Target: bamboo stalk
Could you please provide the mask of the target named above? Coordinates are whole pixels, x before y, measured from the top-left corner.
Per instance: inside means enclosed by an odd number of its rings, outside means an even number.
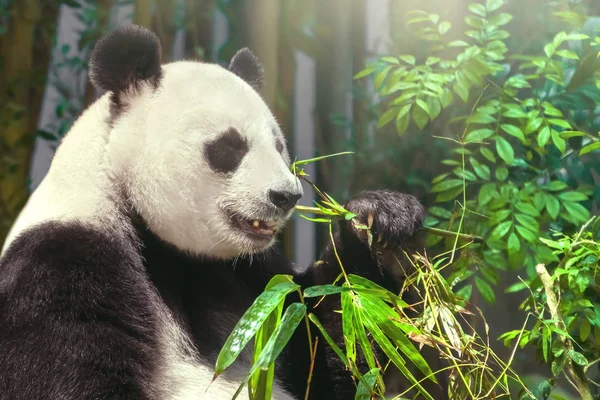
[[[536,267],[536,271],[543,285],[545,292],[549,311],[551,315],[551,319],[555,321],[556,327],[564,331],[567,330],[559,308],[559,301],[554,291],[552,278],[549,274],[544,264],[538,264]],[[576,371],[575,366],[570,358],[567,360],[565,365],[566,373],[571,379],[582,400],[592,400],[593,398],[589,386],[582,376]],[[569,351],[573,351],[573,346],[572,342],[562,335],[558,335],[560,341],[564,343],[566,349]]]
[[[31,129],[30,118],[37,118],[37,115],[31,115],[32,105],[31,77],[34,65],[35,30],[42,18],[41,4],[39,0],[17,1],[12,7],[7,31],[1,38],[4,64],[0,96],[0,104],[10,103],[20,111],[11,110],[7,107],[0,115],[0,140],[10,153],[12,166],[8,165],[9,160],[2,160],[0,182],[0,192],[2,208],[0,212],[3,220],[9,224],[16,216],[25,203],[28,196],[29,162],[35,130]],[[8,232],[8,225],[0,224],[0,243]],[[13,89],[9,95],[9,88]]]

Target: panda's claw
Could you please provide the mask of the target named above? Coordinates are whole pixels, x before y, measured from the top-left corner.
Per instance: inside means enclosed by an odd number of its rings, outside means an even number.
[[[357,221],[365,221],[376,243],[383,248],[394,248],[399,246],[417,230],[422,226],[424,214],[424,208],[415,197],[394,191],[381,190],[364,192],[355,196],[347,203],[346,208],[357,215]],[[365,232],[360,232],[361,229],[354,229],[355,234],[361,241],[365,241]]]

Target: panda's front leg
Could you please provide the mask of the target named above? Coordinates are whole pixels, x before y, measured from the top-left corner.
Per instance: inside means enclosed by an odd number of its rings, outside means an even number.
[[[382,190],[364,192],[352,197],[344,207],[358,216],[352,221],[341,221],[338,231],[318,262],[304,273],[302,281],[303,286],[331,284],[341,272],[340,261],[346,273],[360,275],[392,291],[396,291],[403,274],[396,260],[407,261],[403,257],[405,250],[409,253],[420,250],[420,241],[417,233],[423,223],[424,208],[414,196],[392,191]],[[323,370],[315,372],[322,383],[332,385],[333,399],[354,399],[356,388],[350,373],[326,343],[319,343],[320,351],[325,353],[320,364],[326,366]],[[340,315],[333,311],[341,309],[339,296],[327,296],[313,311],[338,345],[343,348],[343,335]],[[360,356],[357,360],[358,368],[363,373],[369,371],[366,363]],[[359,225],[368,225],[372,237],[372,241],[364,228]]]
[[[389,289],[394,289],[402,275],[402,268],[407,265],[399,266],[395,259],[402,256],[404,250],[410,253],[418,250],[422,245],[418,231],[423,226],[424,208],[414,196],[389,190],[363,192],[351,198],[345,206],[347,210],[358,215],[351,221],[342,220],[339,224],[339,230],[325,250],[320,260],[311,270],[315,284],[331,283],[341,272],[340,261],[347,274],[353,273],[369,279]]]

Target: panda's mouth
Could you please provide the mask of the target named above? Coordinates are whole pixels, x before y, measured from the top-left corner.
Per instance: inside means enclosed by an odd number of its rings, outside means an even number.
[[[258,219],[250,219],[239,216],[230,216],[230,219],[235,227],[254,237],[265,239],[272,239],[280,228],[280,222],[275,220],[271,221],[267,221]]]

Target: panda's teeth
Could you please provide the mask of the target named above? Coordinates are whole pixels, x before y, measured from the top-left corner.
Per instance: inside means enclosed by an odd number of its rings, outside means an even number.
[[[252,224],[255,229],[259,229],[260,228],[260,224],[259,220],[253,220]]]
[[[264,223],[267,228],[272,230],[276,230],[279,226],[279,222],[277,221],[267,221]]]

